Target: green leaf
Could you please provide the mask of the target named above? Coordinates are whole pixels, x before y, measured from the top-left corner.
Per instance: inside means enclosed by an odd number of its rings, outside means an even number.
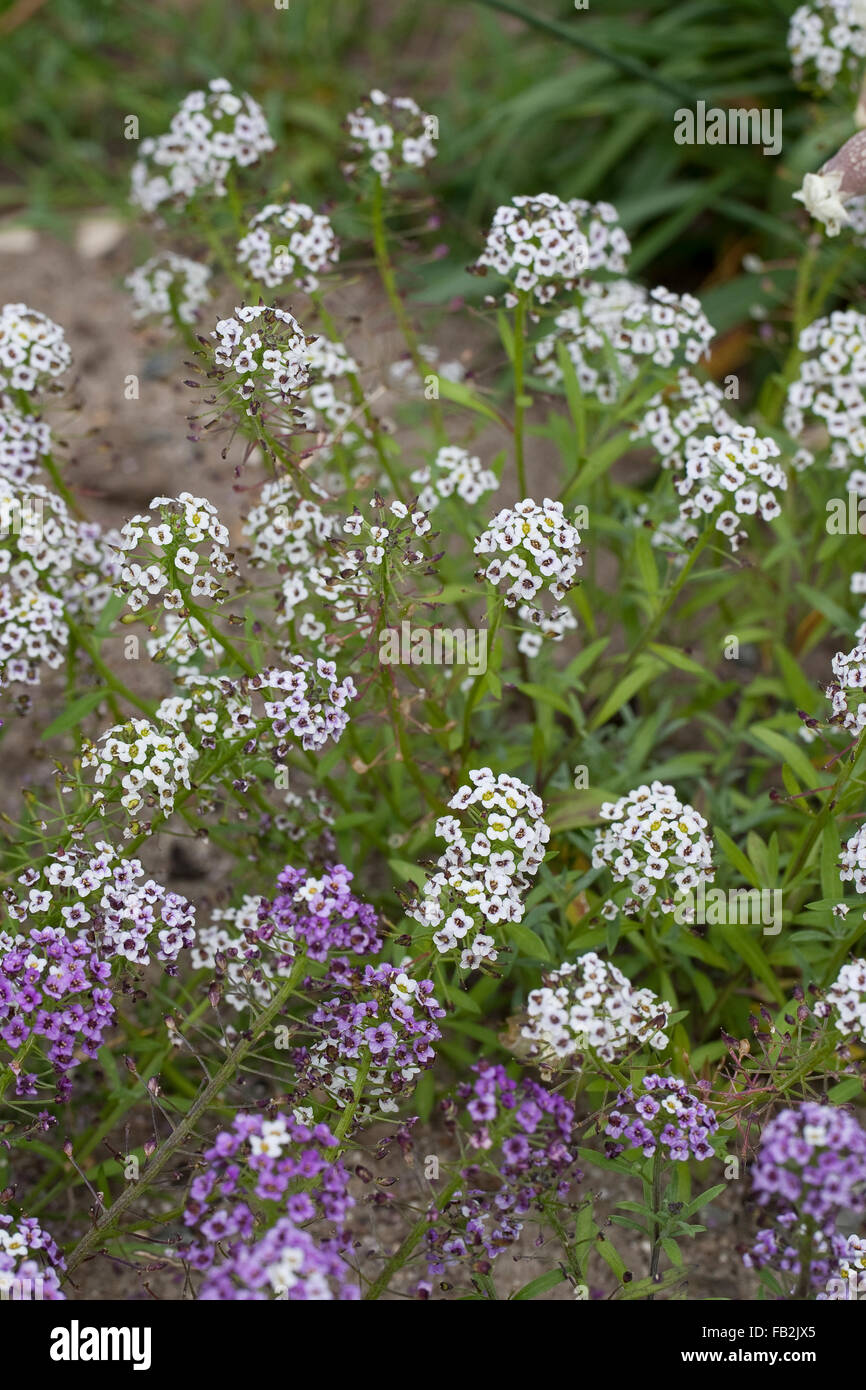
[[[633,695],[657,675],[663,669],[663,664],[656,658],[651,658],[640,663],[620,680],[591,721],[589,727],[591,731],[598,729],[623,707]]]
[[[552,960],[550,952],[544,942],[533,930],[522,923],[509,923],[507,927],[508,936],[523,954],[533,958],[548,961]]]
[[[706,667],[676,648],[662,643],[650,642],[647,648],[664,661],[685,672],[696,675],[706,680],[708,676],[713,677]]]
[[[636,529],[633,539],[633,547],[643,588],[649,597],[655,598],[659,590],[659,578],[656,560],[649,534],[643,529]]]
[[[761,888],[761,882],[752,864],[746,856],[720,827],[716,826],[713,832],[716,842],[728,860],[739,872],[746,881],[756,888]]]
[[[453,403],[473,411],[485,418],[505,427],[510,428],[500,414],[490,405],[473,391],[469,386],[462,382],[454,382],[440,375],[439,380],[439,390],[440,396]]]
[[[101,687],[87,691],[72,702],[42,733],[42,739],[48,739],[59,734],[79,723],[103,700],[111,693],[108,687]]]
[[[541,1275],[532,1280],[512,1295],[512,1300],[530,1300],[549,1291],[564,1281],[566,1276],[562,1270],[556,1269]]]
[[[752,732],[756,739],[782,758],[783,762],[791,768],[806,789],[813,787],[817,777],[816,770],[802,747],[776,730],[760,724],[753,725]]]
[[[750,936],[747,929],[739,925],[730,924],[718,929],[724,933],[724,938],[749,966],[757,977],[766,985],[773,998],[780,1004],[785,1003],[785,996],[768,961],[756,938]]]

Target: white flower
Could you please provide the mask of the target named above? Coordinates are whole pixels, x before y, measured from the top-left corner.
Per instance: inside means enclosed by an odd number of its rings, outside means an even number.
[[[796,82],[827,93],[840,81],[851,90],[855,88],[861,74],[866,53],[866,14],[862,0],[811,0],[797,8],[791,18],[787,40]]]
[[[712,843],[706,833],[707,821],[695,809],[679,800],[673,787],[656,781],[649,785],[641,785],[614,803],[603,803],[598,814],[610,824],[596,830],[592,854],[592,867],[606,866],[616,883],[628,882],[635,897],[643,904],[654,904],[667,914],[673,910],[674,887],[679,872],[688,867],[695,874],[690,883],[711,883],[714,874]],[[628,913],[634,904],[626,903],[625,909]]]
[[[558,971],[545,974],[544,987],[530,992],[527,1008],[527,1019],[520,1034],[534,1044],[534,1054],[546,1063],[562,1060],[590,1047],[605,1060],[613,1061],[636,1045],[647,1044],[656,1050],[665,1049],[669,1041],[664,1031],[673,1007],[648,989],[636,989],[622,972],[593,953],[587,953],[572,964],[563,964]]]
[[[613,404],[649,361],[665,369],[677,362],[695,364],[705,357],[715,332],[694,295],[677,295],[661,286],[649,292],[625,279],[608,282],[590,282],[581,287],[580,302],[555,316],[554,332],[540,339],[535,348],[538,375],[559,386],[564,379],[556,352],[561,343],[570,358],[583,394],[596,396],[602,403]]]
[[[843,225],[847,225],[850,220],[840,193],[843,176],[838,170],[825,173],[806,173],[801,190],[792,195],[794,199],[802,202],[810,215],[825,224],[829,236],[836,236]]]
[[[435,870],[425,884],[423,896],[409,907],[410,916],[426,927],[441,928],[432,937],[438,951],[447,953],[462,944],[461,968],[476,968],[483,959],[496,959],[494,938],[477,933],[482,923],[519,922],[524,914],[522,895],[543,861],[550,830],[543,818],[543,802],[529,786],[505,774],[495,777],[489,767],[469,772],[470,783],[461,786],[448,803],[451,809],[464,813],[462,819],[446,817],[437,822],[437,836],[446,840],[447,848],[439,858]]]

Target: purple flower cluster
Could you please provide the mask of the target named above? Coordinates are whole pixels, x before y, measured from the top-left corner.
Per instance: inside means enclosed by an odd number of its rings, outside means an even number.
[[[391,1112],[397,1109],[397,1097],[409,1093],[418,1073],[432,1065],[435,1055],[433,1046],[442,1036],[436,1021],[446,1014],[433,995],[433,983],[428,980],[417,981],[389,964],[356,968],[343,957],[331,963],[326,985],[334,985],[334,992],[314,1009],[307,1023],[317,1036],[307,1051],[303,1071],[307,1084],[321,1086],[341,1105],[352,1102],[361,1067],[369,1065],[363,1084],[363,1094],[378,1101],[380,1111]]]
[[[753,1196],[773,1223],[758,1232],[754,1245],[743,1257],[747,1268],[772,1267],[797,1279],[800,1275],[804,1250],[810,1253],[809,1283],[816,1288],[823,1287],[846,1242],[836,1229],[838,1220],[866,1212],[866,1132],[848,1112],[833,1106],[807,1102],[794,1109],[784,1109],[765,1127],[751,1172]]]
[[[226,1001],[239,1011],[253,1001],[267,1003],[273,980],[288,975],[299,948],[311,959],[323,963],[332,951],[348,951],[358,955],[376,954],[383,948],[374,907],[355,896],[350,887],[353,874],[339,863],[316,879],[305,870],[286,867],[277,878],[280,891],[273,900],[247,896],[240,906],[214,910],[211,925],[200,929],[192,961],[195,968],[214,968],[218,957],[225,959],[224,972],[227,978]]]
[[[303,943],[304,952],[311,959],[322,963],[332,951],[344,951],[363,956],[378,953],[382,946],[375,909],[353,895],[350,886],[354,874],[339,863],[316,880],[306,870],[287,867],[280,873],[277,882],[281,892],[270,902],[263,901],[259,909],[260,925],[256,936],[264,942],[274,936],[296,940]]]
[[[575,1117],[573,1104],[529,1078],[513,1081],[501,1065],[481,1063],[474,1067],[475,1079],[458,1087],[457,1095],[471,1123],[469,1146],[488,1155],[484,1168],[475,1163],[460,1170],[464,1184],[425,1233],[426,1256],[431,1274],[442,1274],[449,1263],[467,1258],[482,1267],[516,1242],[523,1228],[522,1218],[547,1195],[562,1203],[568,1200],[573,1185],[583,1179],[572,1146]],[[488,1175],[494,1185],[479,1186],[479,1179]]]
[[[55,1242],[48,1232],[42,1228],[35,1217],[19,1217],[16,1223],[11,1215],[0,1213],[0,1299],[16,1301],[64,1301],[66,1296],[60,1291],[57,1271],[65,1269],[65,1262]]]
[[[111,984],[111,959],[120,956],[140,965],[148,964],[154,935],[158,942],[155,954],[172,973],[179,950],[193,943],[194,911],[187,901],[150,880],[137,884],[144,872],[139,862],[118,860],[112,847],[98,843],[96,855],[74,850],[59,851],[39,870],[31,867],[18,877],[26,896],[9,887],[2,895],[9,918],[23,927],[21,931],[0,930],[0,1040],[13,1055],[37,1038],[48,1044],[44,1051],[56,1072],[58,1101],[66,1100],[71,1092],[70,1072],[77,1066],[76,1049],[94,1059],[115,1014]],[[34,1096],[37,1090],[37,1074],[24,1071],[14,1055],[10,1062],[19,1096]]]
[[[349,1176],[341,1161],[331,1155],[337,1142],[325,1124],[306,1124],[294,1114],[238,1114],[230,1129],[220,1130],[212,1147],[204,1153],[205,1169],[191,1184],[183,1222],[195,1231],[196,1241],[182,1252],[192,1267],[206,1275],[197,1296],[206,1300],[288,1300],[357,1299],[358,1290],[340,1253],[347,1247],[343,1227],[354,1201],[348,1193]],[[332,1233],[319,1239],[305,1229],[316,1218],[332,1223]],[[269,1228],[263,1238],[255,1239],[263,1217]]]
[[[639,1148],[647,1158],[653,1156],[660,1142],[671,1161],[687,1162],[691,1153],[698,1161],[711,1157],[714,1151],[709,1138],[718,1128],[718,1121],[714,1111],[691,1093],[685,1082],[676,1077],[647,1074],[637,1086],[629,1085],[617,1097],[614,1109],[609,1114],[605,1134],[614,1142],[605,1144],[606,1155],[614,1158],[629,1148]]]

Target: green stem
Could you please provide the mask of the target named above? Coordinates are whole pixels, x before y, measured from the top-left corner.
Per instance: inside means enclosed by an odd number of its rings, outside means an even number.
[[[245,1057],[257,1043],[295,989],[308,964],[305,955],[296,960],[289,976],[278,989],[270,1003],[256,1019],[247,1036],[240,1041],[219,1068],[183,1118],[151,1159],[140,1179],[118,1198],[75,1247],[67,1262],[67,1277],[88,1257],[162,1172],[190,1135],[201,1116],[205,1114],[225,1086],[237,1073]]]
[[[374,183],[371,205],[374,254],[381,281],[393,313],[399,326],[417,374],[423,386],[425,376],[430,373],[430,364],[421,356],[416,336],[398,288],[395,270],[388,249],[384,211],[384,190],[381,180],[377,177]],[[430,402],[433,409],[433,422],[438,439],[444,443],[446,439],[438,399]]]
[[[513,367],[514,377],[514,454],[519,495],[521,500],[527,497],[527,489],[524,454],[525,414],[527,399],[524,394],[524,372],[527,296],[525,292],[520,292],[514,315]]]

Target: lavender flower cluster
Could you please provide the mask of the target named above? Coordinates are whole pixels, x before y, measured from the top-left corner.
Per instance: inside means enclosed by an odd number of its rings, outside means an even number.
[[[272,981],[288,974],[299,950],[316,962],[325,962],[333,953],[344,952],[360,956],[376,954],[383,948],[375,909],[351,890],[352,873],[339,863],[317,877],[302,869],[286,866],[277,878],[280,891],[270,901],[262,897],[246,898],[240,907],[214,910],[210,924],[200,928],[192,962],[195,968],[213,968],[221,956],[227,981],[226,1002],[239,1011],[253,1000],[265,1004],[270,997]]]
[[[213,1145],[203,1155],[204,1170],[192,1180],[183,1220],[195,1238],[182,1252],[187,1264],[204,1276],[197,1297],[205,1301],[265,1301],[350,1300],[358,1297],[358,1287],[340,1253],[346,1249],[345,1221],[354,1203],[348,1192],[349,1174],[335,1154],[336,1140],[325,1124],[308,1124],[294,1115],[271,1111],[267,1115],[239,1113],[230,1127],[219,1132]],[[317,1239],[308,1228],[311,1221],[329,1222],[330,1232]],[[270,1228],[260,1236],[262,1214]]]
[[[691,1156],[699,1160],[710,1158],[714,1152],[710,1139],[719,1127],[715,1112],[702,1100],[693,1095],[684,1081],[679,1078],[649,1073],[640,1082],[626,1087],[617,1097],[604,1131],[611,1141],[604,1146],[608,1157],[615,1157],[631,1148],[640,1149],[646,1158],[653,1156],[660,1143],[669,1161],[686,1162]],[[704,1083],[698,1082],[698,1090],[704,1089]]]
[[[783,1109],[765,1126],[751,1172],[752,1193],[768,1222],[758,1233],[752,1248],[743,1255],[746,1267],[762,1269],[769,1266],[794,1285],[803,1276],[815,1290],[824,1286],[844,1245],[837,1224],[866,1212],[866,1132],[852,1115],[838,1107],[806,1101],[797,1107]]]
[[[357,968],[338,957],[330,966],[324,987],[334,992],[316,1006],[307,1021],[315,1039],[306,1052],[301,1072],[308,1085],[321,1087],[341,1106],[365,1097],[376,1100],[381,1113],[395,1112],[400,1100],[410,1092],[419,1073],[433,1064],[435,1057],[434,1045],[442,1036],[436,1021],[446,1013],[433,995],[433,981],[412,979],[406,972],[387,964]],[[367,1104],[361,1105],[361,1113],[368,1113]]]
[[[461,1169],[462,1185],[425,1232],[425,1251],[430,1275],[442,1275],[453,1262],[468,1259],[484,1273],[496,1256],[516,1243],[524,1226],[524,1218],[547,1198],[564,1204],[583,1175],[576,1163],[574,1104],[529,1078],[514,1081],[500,1065],[484,1062],[473,1067],[474,1081],[460,1085],[456,1094],[469,1120],[469,1146],[483,1156],[484,1164],[469,1164]],[[448,1128],[455,1129],[457,1106],[448,1101],[443,1103]]]

